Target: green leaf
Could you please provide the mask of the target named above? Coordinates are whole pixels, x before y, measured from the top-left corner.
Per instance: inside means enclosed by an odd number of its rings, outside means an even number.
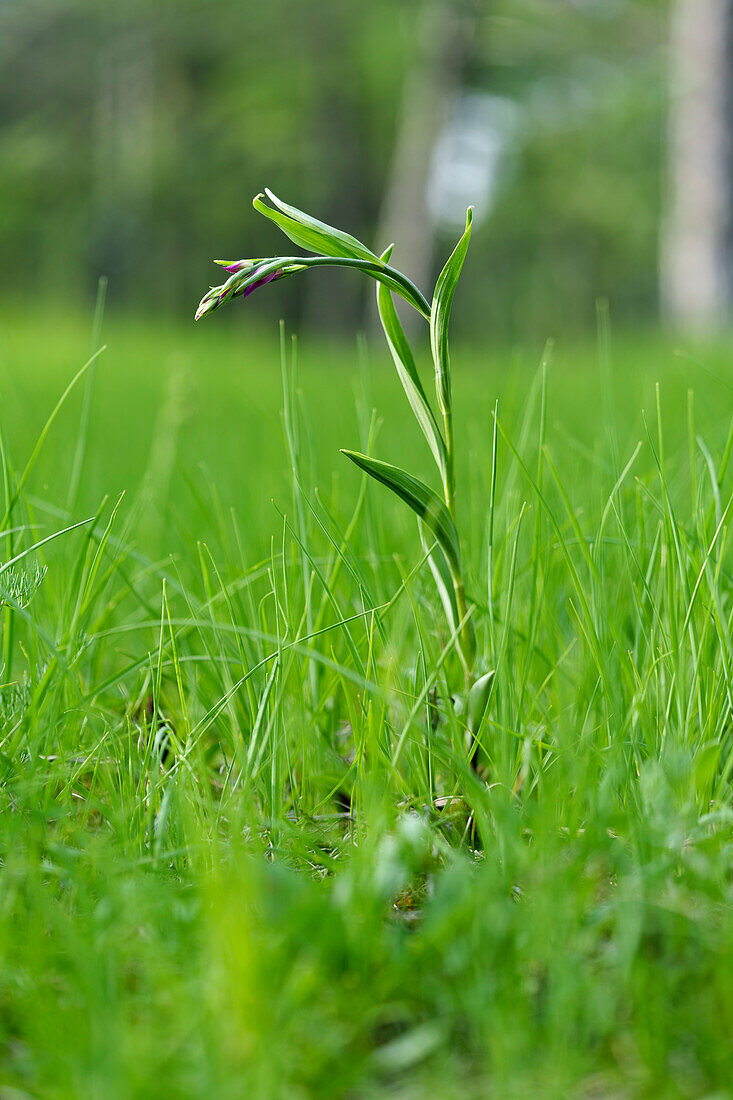
[[[393,491],[397,496],[410,506],[433,533],[445,555],[452,573],[457,576],[460,572],[460,555],[457,531],[454,523],[445,505],[433,490],[416,478],[395,466],[350,450],[341,450],[345,455],[361,469]]]
[[[430,448],[443,480],[446,478],[446,454],[445,445],[434,415],[426,397],[409,344],[400,323],[390,290],[383,283],[378,282],[376,292],[378,311],[385,335],[400,379],[411,407]],[[392,246],[381,256],[384,261],[389,259]]]
[[[294,243],[308,251],[334,257],[367,260],[378,265],[382,263],[372,251],[354,237],[306,214],[302,211],[279,200],[269,189],[265,189],[265,194],[277,209],[273,209],[262,202],[262,196],[258,195],[253,202],[255,209],[274,222]]]
[[[302,211],[283,202],[268,189],[264,193],[276,209],[264,204],[262,195],[256,196],[253,202],[254,208],[272,221],[298,246],[317,255],[304,261],[308,266],[342,263],[346,266],[357,266],[377,280],[383,282],[407,301],[427,320],[430,315],[430,306],[422,293],[404,274],[387,266],[385,262],[355,237],[318,220]],[[290,262],[297,262],[297,257]]]
[[[468,248],[471,234],[472,216],[472,208],[468,207],[465,231],[445,265],[437,281],[431,308],[430,321],[431,345],[436,374],[436,392],[441,410],[444,414],[451,410],[451,379],[448,334],[451,308],[456,286]]]
[[[469,691],[467,701],[467,722],[468,728],[474,735],[478,732],[487,707],[495,676],[495,670],[490,670],[474,682]]]

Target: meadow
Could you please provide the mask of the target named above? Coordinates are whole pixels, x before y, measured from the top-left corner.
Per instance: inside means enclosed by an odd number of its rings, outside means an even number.
[[[730,507],[733,491],[730,353],[725,341],[706,346],[654,333],[609,333],[552,347],[456,347],[453,355],[459,519],[480,665],[496,670],[472,768],[456,696],[457,665],[411,513],[338,454],[342,446],[370,452],[431,478],[429,456],[383,346],[300,340],[295,361],[289,339],[258,329],[240,303],[224,324],[106,316],[100,353],[47,424],[59,399],[98,342],[90,317],[37,308],[0,314],[0,421],[5,499],[0,587],[4,670],[0,704],[0,1098],[255,1097],[732,1097],[733,923],[731,867],[733,766]]]

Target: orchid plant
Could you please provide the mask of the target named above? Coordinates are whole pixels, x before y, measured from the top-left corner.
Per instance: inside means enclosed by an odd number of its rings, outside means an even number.
[[[477,675],[476,637],[466,596],[456,516],[455,442],[449,336],[449,321],[455,291],[471,238],[472,209],[468,208],[465,230],[437,279],[431,303],[408,277],[389,264],[393,244],[379,256],[353,236],[328,225],[281,201],[268,189],[254,199],[253,207],[276,224],[293,243],[311,255],[216,261],[229,274],[224,284],[212,287],[202,299],[195,314],[197,321],[237,297],[245,297],[264,285],[317,266],[338,266],[358,269],[376,281],[377,306],[383,330],[403,388],[435,462],[440,480],[440,493],[401,468],[351,450],[341,451],[359,468],[391,490],[417,514],[422,542],[465,676],[466,686],[465,722],[472,739],[476,735],[488,702],[493,672]],[[429,325],[438,416],[429,401],[393,300],[395,294],[406,300]]]

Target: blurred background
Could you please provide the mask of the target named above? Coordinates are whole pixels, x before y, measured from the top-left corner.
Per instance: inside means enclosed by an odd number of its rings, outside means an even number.
[[[594,327],[597,299],[606,297],[618,324],[725,321],[731,296],[731,155],[728,145],[733,57],[730,0],[376,0],[368,3],[218,0],[3,0],[0,7],[0,272],[3,301],[91,307],[99,275],[109,276],[108,309],[190,317],[208,282],[219,282],[211,258],[278,253],[279,233],[251,209],[251,197],[264,187],[380,248],[396,240],[395,262],[427,287],[463,223],[466,205],[475,204],[478,225],[456,322],[475,339],[549,335]],[[331,271],[293,280],[248,302],[249,315],[269,325],[282,314],[299,330],[349,332],[366,324],[372,297],[364,281]],[[229,309],[220,323],[236,323]]]

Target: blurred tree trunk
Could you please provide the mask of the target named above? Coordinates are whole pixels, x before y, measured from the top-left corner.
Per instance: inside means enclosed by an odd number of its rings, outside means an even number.
[[[476,32],[479,5],[471,0],[425,0],[418,18],[417,38],[412,67],[406,76],[397,123],[393,158],[380,215],[376,247],[381,250],[394,241],[393,263],[408,275],[427,293],[430,280],[434,248],[434,228],[427,209],[426,194],[432,151],[439,132],[449,119],[454,102],[460,92],[468,59],[472,51]],[[411,311],[399,307],[404,322],[412,324]]]
[[[733,64],[731,41],[733,3],[729,0],[675,0],[672,11],[670,50],[671,97],[669,125],[668,208],[661,241],[661,283],[663,312],[674,322],[691,325],[722,322],[731,310],[731,133],[733,126],[731,95]]]

